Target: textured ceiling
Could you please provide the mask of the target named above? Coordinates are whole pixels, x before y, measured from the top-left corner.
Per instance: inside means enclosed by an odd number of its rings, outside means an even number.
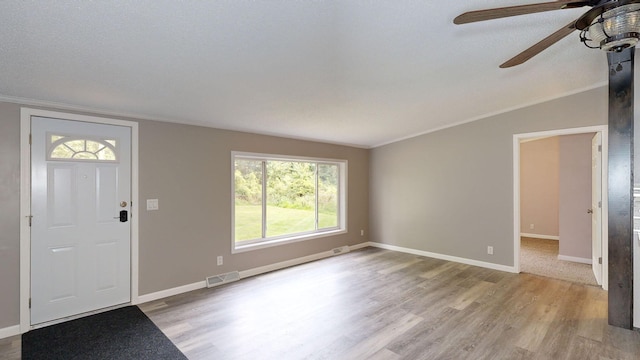
[[[124,115],[366,147],[372,147],[605,84],[607,73],[605,53],[582,46],[576,32],[521,66],[499,70],[498,65],[581,15],[587,8],[556,11],[456,26],[452,18],[465,11],[536,2],[509,0],[439,1],[431,0],[338,0],[334,1],[288,0],[251,1],[245,0],[214,1],[184,0],[41,1],[7,0],[0,2],[0,99],[32,104],[48,104],[115,115]]]

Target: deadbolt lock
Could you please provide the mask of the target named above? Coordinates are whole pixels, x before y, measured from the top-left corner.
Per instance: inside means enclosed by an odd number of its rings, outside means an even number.
[[[124,208],[125,207],[127,206],[127,202],[125,201],[121,201],[120,204],[120,206]]]

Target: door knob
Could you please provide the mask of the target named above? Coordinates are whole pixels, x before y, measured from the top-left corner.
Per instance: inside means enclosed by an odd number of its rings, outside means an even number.
[[[593,210],[592,209],[588,209],[587,212],[588,214],[592,214],[593,212]]]

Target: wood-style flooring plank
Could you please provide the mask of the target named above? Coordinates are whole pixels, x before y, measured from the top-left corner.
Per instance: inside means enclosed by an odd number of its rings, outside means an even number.
[[[12,360],[21,359],[21,335],[13,336],[4,339],[0,339],[0,359],[5,360]]]
[[[400,336],[405,332],[420,323],[424,319],[410,313],[408,313],[403,316],[396,319],[383,328],[371,334],[361,341],[344,355],[346,359],[368,359],[381,350],[394,339]]]
[[[600,342],[602,342],[604,337],[606,326],[598,319],[607,318],[607,303],[606,299],[601,300],[597,298],[597,295],[603,292],[595,288],[587,287],[587,297],[594,300],[588,302],[582,307],[582,311],[578,320],[578,324],[577,335],[582,337]]]
[[[476,284],[465,291],[456,298],[451,306],[452,307],[459,310],[463,310],[469,305],[484,294],[487,290],[494,286],[495,284],[483,281],[477,281]]]

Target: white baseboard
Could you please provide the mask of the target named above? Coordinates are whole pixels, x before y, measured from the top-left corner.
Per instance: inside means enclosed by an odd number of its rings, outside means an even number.
[[[554,240],[558,240],[559,242],[559,236],[547,235],[538,234],[524,233],[520,233],[520,236],[523,237],[536,238],[541,239]]]
[[[334,256],[332,250],[310,255],[260,267],[250,269],[239,272],[241,279],[297,265],[329,257]],[[206,281],[202,281],[156,292],[139,296],[136,304],[140,304],[191,291],[201,289],[206,287]],[[350,251],[370,246],[368,242],[349,246]]]
[[[242,271],[240,271],[240,277],[241,279],[285,268],[309,262],[314,261],[333,256],[333,251],[325,251],[325,252],[314,254],[307,256],[293,259],[281,262],[259,267]]]
[[[476,266],[507,272],[515,273],[514,267],[480,261],[418,250],[380,243],[370,242],[359,243],[348,247],[350,251],[359,249],[370,246],[395,251],[450,261]],[[306,256],[242,271],[240,271],[240,279],[258,275],[265,273],[290,267],[334,256],[331,250]],[[206,281],[202,281],[194,283],[139,296],[138,299],[138,304],[144,303],[187,292],[204,288],[206,287]]]
[[[334,256],[333,252],[329,250],[324,252],[318,253],[303,257],[293,259],[256,268],[240,271],[240,278],[242,279],[248,277],[255,276],[260,274],[285,268],[309,262],[318,260],[329,257]],[[349,246],[349,250],[351,251],[370,246],[368,242],[358,244]]]
[[[177,287],[156,292],[139,296],[138,299],[138,304],[140,304],[164,298],[199,289],[206,287],[206,281],[202,281],[198,282]]]
[[[514,267],[470,259],[447,255],[435,253],[419,250],[380,243],[370,242],[370,246],[395,251],[434,258],[449,261],[461,263],[476,266],[507,272],[516,273],[515,269]]]
[[[592,264],[592,259],[588,258],[583,258],[568,256],[562,255],[558,255],[558,260],[568,261],[586,264]]]
[[[367,247],[371,246],[370,244],[372,243],[368,242],[365,242],[358,244],[349,246],[350,251],[351,251]]]
[[[1,339],[17,335],[21,334],[20,333],[20,325],[15,325],[8,327],[4,328],[0,328],[0,339]]]

